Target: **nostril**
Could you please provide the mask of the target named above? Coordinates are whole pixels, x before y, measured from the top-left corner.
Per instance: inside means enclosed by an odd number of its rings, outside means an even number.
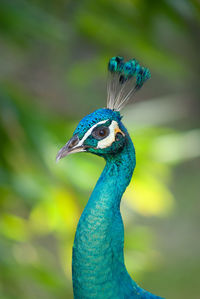
[[[69,142],[68,147],[68,148],[72,148],[78,144],[79,140],[78,136],[74,136],[74,138],[73,136]]]

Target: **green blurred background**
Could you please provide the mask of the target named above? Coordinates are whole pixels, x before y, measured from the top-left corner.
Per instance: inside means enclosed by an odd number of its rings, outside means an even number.
[[[200,119],[199,115],[200,27],[200,4],[198,0],[184,0],[180,1],[166,0],[155,1],[145,0],[84,0],[80,1],[60,0],[28,0],[0,0],[0,216],[0,299],[72,298],[71,267],[71,251],[77,222],[104,165],[100,158],[86,154],[72,155],[56,164],[55,157],[58,150],[70,137],[79,120],[86,114],[106,105],[107,60],[111,57],[119,54],[129,58],[135,57],[152,71],[152,78],[136,96],[136,102],[123,110],[124,121],[134,141],[137,155],[137,165],[132,182],[126,192],[122,204],[122,211],[125,224],[125,258],[128,271],[141,286],[157,294],[174,299],[200,299],[200,239],[199,235],[200,215],[199,187],[200,175]]]

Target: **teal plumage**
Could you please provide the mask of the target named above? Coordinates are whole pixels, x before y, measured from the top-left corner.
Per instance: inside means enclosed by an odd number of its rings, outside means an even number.
[[[106,161],[106,165],[96,185],[84,210],[79,221],[76,233],[73,247],[72,270],[74,297],[76,299],[103,299],[107,298],[118,299],[138,298],[143,299],[152,299],[161,298],[150,293],[142,289],[130,277],[126,269],[124,261],[124,230],[122,218],[120,212],[120,204],[122,196],[131,179],[135,166],[135,150],[133,144],[129,135],[121,120],[120,112],[109,108],[103,108],[95,111],[81,120],[74,132],[73,136],[70,140],[59,152],[57,158],[58,160],[70,153],[83,151],[92,153],[103,157]],[[119,72],[118,80],[121,75],[125,76],[125,81],[129,80],[130,72],[124,73],[125,64],[122,57],[111,59],[109,63],[110,71],[115,73]],[[146,76],[149,76],[147,69],[140,67],[140,71],[136,71],[137,67],[135,62],[134,76],[136,77],[136,87],[140,73],[140,86],[144,83]],[[128,61],[128,68],[133,69]]]
[[[108,64],[109,77],[108,84],[108,92],[107,107],[118,111],[122,109],[126,104],[133,96],[136,91],[140,89],[143,85],[151,76],[149,69],[140,65],[136,59],[132,59],[126,62],[124,61],[123,57],[118,56],[111,58]]]
[[[137,89],[141,88],[145,81],[149,79],[150,79],[151,75],[149,69],[144,67],[141,67],[136,59],[132,59],[125,63],[123,57],[118,56],[116,57],[111,58],[108,64],[108,71],[112,73],[113,74],[119,74],[120,76],[120,80],[118,80],[122,83],[135,77],[136,77],[136,83],[135,88]]]

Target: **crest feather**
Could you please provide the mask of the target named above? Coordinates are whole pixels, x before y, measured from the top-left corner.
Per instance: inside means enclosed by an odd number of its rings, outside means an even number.
[[[144,67],[140,66],[136,59],[132,59],[126,62],[125,62],[123,57],[117,56],[110,59],[108,65],[109,76],[108,80],[107,89],[107,108],[114,110],[119,111],[124,107],[133,96],[135,92],[141,88],[145,81],[149,79],[151,76],[149,69]]]

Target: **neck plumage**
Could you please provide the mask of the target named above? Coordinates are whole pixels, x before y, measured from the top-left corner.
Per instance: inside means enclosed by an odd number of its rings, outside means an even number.
[[[123,251],[124,245],[124,233],[123,224],[120,212],[120,202],[123,194],[131,179],[135,165],[135,153],[132,141],[127,132],[126,143],[122,151],[114,156],[108,155],[106,159],[106,165],[98,181],[86,206],[79,221],[74,242],[73,251],[72,267],[74,295],[75,299],[82,298],[121,298],[120,293],[119,284],[126,285],[128,280],[130,284],[130,278],[126,270],[124,263],[124,255]]]

